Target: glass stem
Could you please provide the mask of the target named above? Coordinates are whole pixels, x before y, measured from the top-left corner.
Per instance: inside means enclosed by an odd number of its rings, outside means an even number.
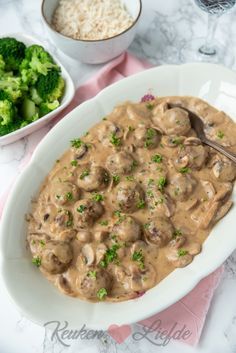
[[[213,14],[208,14],[208,27],[207,36],[205,42],[205,44],[200,47],[199,50],[200,53],[206,55],[214,55],[216,54],[216,50],[213,43],[214,38],[217,25],[217,22],[219,15]]]

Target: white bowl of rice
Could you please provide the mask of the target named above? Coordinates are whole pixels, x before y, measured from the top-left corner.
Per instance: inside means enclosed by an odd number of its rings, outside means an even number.
[[[42,17],[51,38],[55,45],[67,55],[82,62],[92,64],[97,64],[106,62],[118,56],[128,48],[135,36],[137,26],[142,10],[142,4],[141,0],[43,0],[41,9]]]

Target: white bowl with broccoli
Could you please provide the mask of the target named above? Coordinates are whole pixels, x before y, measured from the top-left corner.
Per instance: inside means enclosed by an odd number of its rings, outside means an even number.
[[[9,144],[37,130],[45,125],[70,103],[74,95],[75,91],[73,82],[67,71],[59,61],[44,49],[41,43],[36,39],[24,34],[8,34],[0,37],[0,145],[4,145]]]

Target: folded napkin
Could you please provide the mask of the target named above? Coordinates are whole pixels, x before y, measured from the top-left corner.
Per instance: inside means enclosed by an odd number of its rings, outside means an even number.
[[[213,273],[204,279],[185,297],[164,311],[152,317],[142,321],[139,324],[152,329],[160,330],[160,324],[163,331],[170,332],[171,328],[175,325],[174,332],[173,329],[171,335],[184,326],[192,333],[184,336],[181,340],[194,346],[199,340],[209,307],[215,290],[219,282],[223,272],[223,266]],[[78,88],[70,105],[60,113],[54,121],[54,124],[62,118],[74,108],[82,102],[94,96],[105,87],[123,78],[143,70],[152,66],[147,62],[141,61],[130,54],[126,53],[107,64],[93,77],[84,84]],[[28,152],[20,166],[19,173],[28,162],[37,144],[32,144],[31,148]],[[108,328],[108,331],[115,340],[119,343],[125,340],[119,338],[120,331]],[[1,216],[3,207],[7,197],[8,191],[0,198],[0,218]]]

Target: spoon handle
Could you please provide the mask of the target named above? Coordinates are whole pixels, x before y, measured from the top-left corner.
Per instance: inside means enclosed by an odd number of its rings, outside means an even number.
[[[236,154],[227,150],[222,146],[216,142],[207,139],[203,139],[202,142],[211,147],[215,149],[219,152],[226,156],[227,157],[232,161],[235,163],[236,163]]]

